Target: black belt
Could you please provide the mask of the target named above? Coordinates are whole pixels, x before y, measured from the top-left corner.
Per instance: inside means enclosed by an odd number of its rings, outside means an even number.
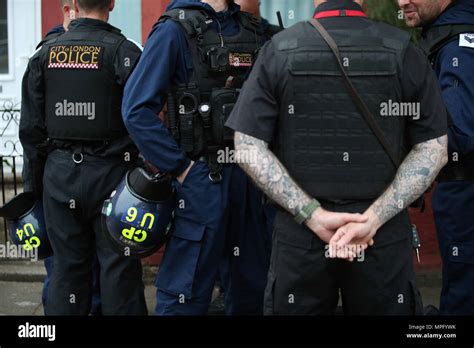
[[[111,144],[113,140],[93,141],[78,141],[68,140],[48,139],[48,152],[50,153],[56,150],[70,154],[74,163],[79,164],[83,163],[86,158],[95,158],[93,159],[102,158],[111,161],[123,161],[123,154],[108,154],[104,155],[102,152],[106,151]],[[136,161],[137,155],[131,154],[130,163],[134,163]]]
[[[459,165],[453,165],[451,164],[444,168],[440,173],[437,178],[437,182],[468,181],[474,181],[474,167],[470,167]]]
[[[363,199],[359,200],[349,199],[351,200],[343,199],[318,199],[322,206],[327,205],[349,205],[360,204],[369,203],[369,204],[373,202],[373,200],[369,200]]]
[[[106,147],[112,142],[108,140],[90,141],[81,141],[67,140],[49,139],[49,143],[52,148],[59,149],[71,150],[76,149],[83,149],[85,148],[90,149],[94,149]]]

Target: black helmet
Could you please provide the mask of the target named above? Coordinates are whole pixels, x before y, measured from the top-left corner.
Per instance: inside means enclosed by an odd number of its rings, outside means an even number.
[[[6,204],[0,208],[0,217],[6,218],[7,226],[7,230],[12,241],[16,245],[21,245],[26,252],[31,252],[37,249],[38,254],[38,258],[43,259],[52,256],[53,252],[48,238],[45,225],[42,201],[38,199],[34,193],[28,192],[16,196]]]
[[[163,174],[151,175],[142,168],[137,168],[126,174],[116,189],[112,193],[109,199],[104,202],[102,213],[102,224],[105,232],[116,251],[122,255],[141,258],[153,254],[165,243],[170,232],[174,206],[174,193],[171,177]]]

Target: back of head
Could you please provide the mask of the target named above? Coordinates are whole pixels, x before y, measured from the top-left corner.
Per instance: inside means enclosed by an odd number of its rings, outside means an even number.
[[[107,11],[111,8],[112,2],[114,0],[76,0],[77,2],[77,6],[82,10],[85,12],[93,12],[97,11],[100,12]]]
[[[75,13],[73,0],[60,0],[60,5],[63,15],[63,27],[67,30],[69,26],[70,22],[76,18],[76,13]]]
[[[109,14],[114,8],[115,4],[115,0],[74,0],[75,9],[77,13],[79,18],[84,18],[84,17],[103,21],[108,22],[109,18]]]

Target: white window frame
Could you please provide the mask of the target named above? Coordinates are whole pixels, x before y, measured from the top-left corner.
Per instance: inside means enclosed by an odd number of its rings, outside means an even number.
[[[14,59],[14,50],[15,48],[13,38],[13,0],[7,0],[7,24],[8,36],[7,40],[8,40],[8,74],[0,74],[0,81],[10,81],[14,79],[14,66],[15,68]]]

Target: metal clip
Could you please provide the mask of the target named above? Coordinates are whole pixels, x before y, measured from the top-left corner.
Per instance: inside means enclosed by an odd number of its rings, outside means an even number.
[[[222,174],[219,172],[214,173],[210,172],[209,174],[209,178],[212,183],[215,184],[219,184],[222,180]]]
[[[84,159],[84,157],[82,153],[74,153],[72,157],[74,163],[79,165],[79,164],[83,163]]]

